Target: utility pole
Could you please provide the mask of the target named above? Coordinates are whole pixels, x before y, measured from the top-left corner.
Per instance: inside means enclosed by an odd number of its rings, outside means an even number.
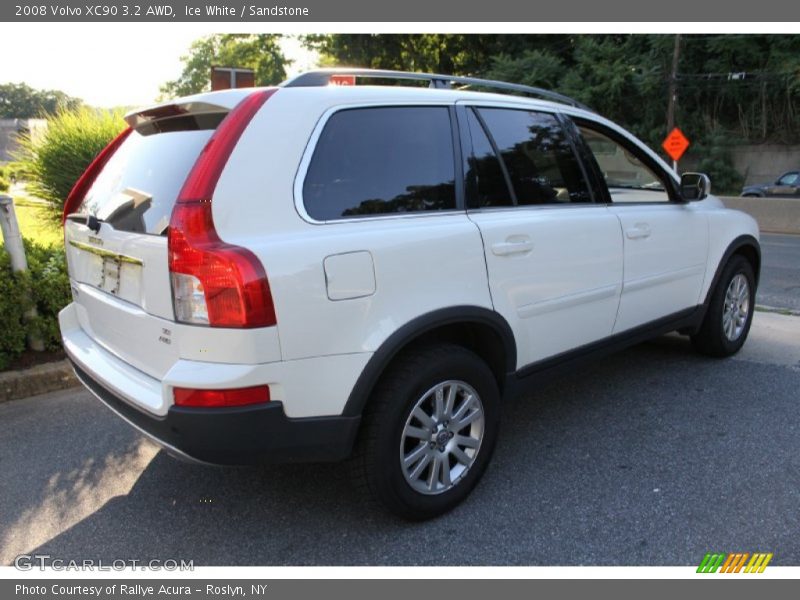
[[[669,81],[668,92],[667,125],[667,135],[675,128],[675,110],[677,99],[677,77],[680,52],[680,34],[676,34],[674,40],[674,46],[671,73]],[[678,168],[677,161],[673,161],[673,169],[677,174]]]

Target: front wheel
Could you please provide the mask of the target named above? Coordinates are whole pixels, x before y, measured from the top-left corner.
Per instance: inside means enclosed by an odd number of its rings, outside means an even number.
[[[752,265],[743,257],[735,254],[725,267],[715,289],[712,294],[704,320],[698,332],[691,337],[696,350],[711,356],[726,357],[738,352],[746,340],[752,321],[755,304],[755,279]]]
[[[468,495],[483,473],[490,459],[498,432],[500,397],[497,382],[485,362],[468,350],[458,345],[442,344],[403,354],[386,373],[379,384],[365,415],[363,436],[356,457],[357,474],[363,479],[374,498],[397,515],[414,521],[430,518],[452,509]]]

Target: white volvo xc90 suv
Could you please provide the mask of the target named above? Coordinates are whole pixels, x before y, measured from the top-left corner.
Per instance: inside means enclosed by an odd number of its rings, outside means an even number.
[[[708,195],[708,179],[696,173],[677,178],[660,158],[628,132],[568,98],[539,88],[438,75],[361,70],[308,72],[275,88],[234,90],[196,95],[128,114],[128,128],[98,156],[72,190],[63,214],[73,301],[59,314],[64,346],[81,381],[116,413],[174,454],[209,463],[236,464],[266,461],[334,461],[351,457],[368,488],[389,509],[408,518],[427,518],[447,511],[467,495],[485,470],[497,437],[502,399],[582,360],[675,330],[692,337],[696,349],[714,356],[732,355],[744,344],[752,318],[760,261],[757,223]],[[472,85],[540,97],[466,91]],[[392,79],[413,85],[362,85]]]

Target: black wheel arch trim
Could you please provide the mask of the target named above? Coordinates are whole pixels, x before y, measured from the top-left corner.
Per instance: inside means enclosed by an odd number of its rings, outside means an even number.
[[[756,253],[757,259],[757,264],[753,266],[756,289],[758,286],[760,273],[761,259],[761,250],[759,242],[753,235],[745,234],[737,237],[728,245],[719,262],[703,303],[704,309],[707,309],[711,298],[726,265],[732,256],[739,250],[746,247],[750,247]]]
[[[477,306],[465,305],[435,310],[415,318],[401,326],[385,340],[370,359],[357,380],[347,400],[342,416],[357,416],[361,414],[375,385],[386,368],[403,349],[420,337],[441,327],[460,324],[475,324],[488,326],[497,334],[505,349],[505,375],[512,374],[516,371],[517,352],[515,339],[511,327],[503,317],[495,311]]]

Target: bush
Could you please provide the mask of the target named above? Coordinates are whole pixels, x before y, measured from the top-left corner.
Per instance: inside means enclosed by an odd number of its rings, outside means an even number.
[[[5,165],[6,177],[13,182],[19,181],[27,179],[27,174],[25,171],[25,166],[22,162],[14,161],[8,163]]]
[[[0,175],[0,192],[6,192],[9,190],[10,186],[10,182],[1,172]]]
[[[0,371],[25,350],[26,328],[22,319],[23,311],[29,306],[24,295],[21,279],[11,272],[10,257],[3,245],[0,245]]]
[[[48,119],[47,129],[36,137],[24,136],[20,139],[22,149],[17,157],[22,164],[22,168],[29,181],[29,192],[53,203],[54,215],[60,215],[65,200],[74,184],[92,160],[125,126],[121,111],[104,111],[83,107],[77,109],[60,111]]]
[[[57,350],[61,348],[61,340],[58,322],[58,312],[71,301],[71,293],[66,264],[65,252],[62,246],[45,246],[26,241],[25,242],[30,284],[38,315],[37,319],[28,324],[28,331],[41,337],[47,350]]]
[[[42,338],[47,350],[57,350],[61,348],[57,316],[59,311],[69,303],[71,295],[63,248],[40,245],[24,240],[29,271],[22,273],[13,273],[10,264],[10,258],[4,247],[0,245],[0,371],[24,351],[26,346],[26,337],[29,333],[36,334]],[[33,303],[39,312],[36,319],[26,323],[23,316]],[[30,296],[26,296],[26,290],[30,290]]]
[[[714,194],[728,194],[739,195],[745,178],[734,168],[731,150],[731,140],[723,135],[714,133],[710,135],[695,146],[693,154],[702,157],[697,166],[697,170],[708,175],[711,181],[711,189]]]

